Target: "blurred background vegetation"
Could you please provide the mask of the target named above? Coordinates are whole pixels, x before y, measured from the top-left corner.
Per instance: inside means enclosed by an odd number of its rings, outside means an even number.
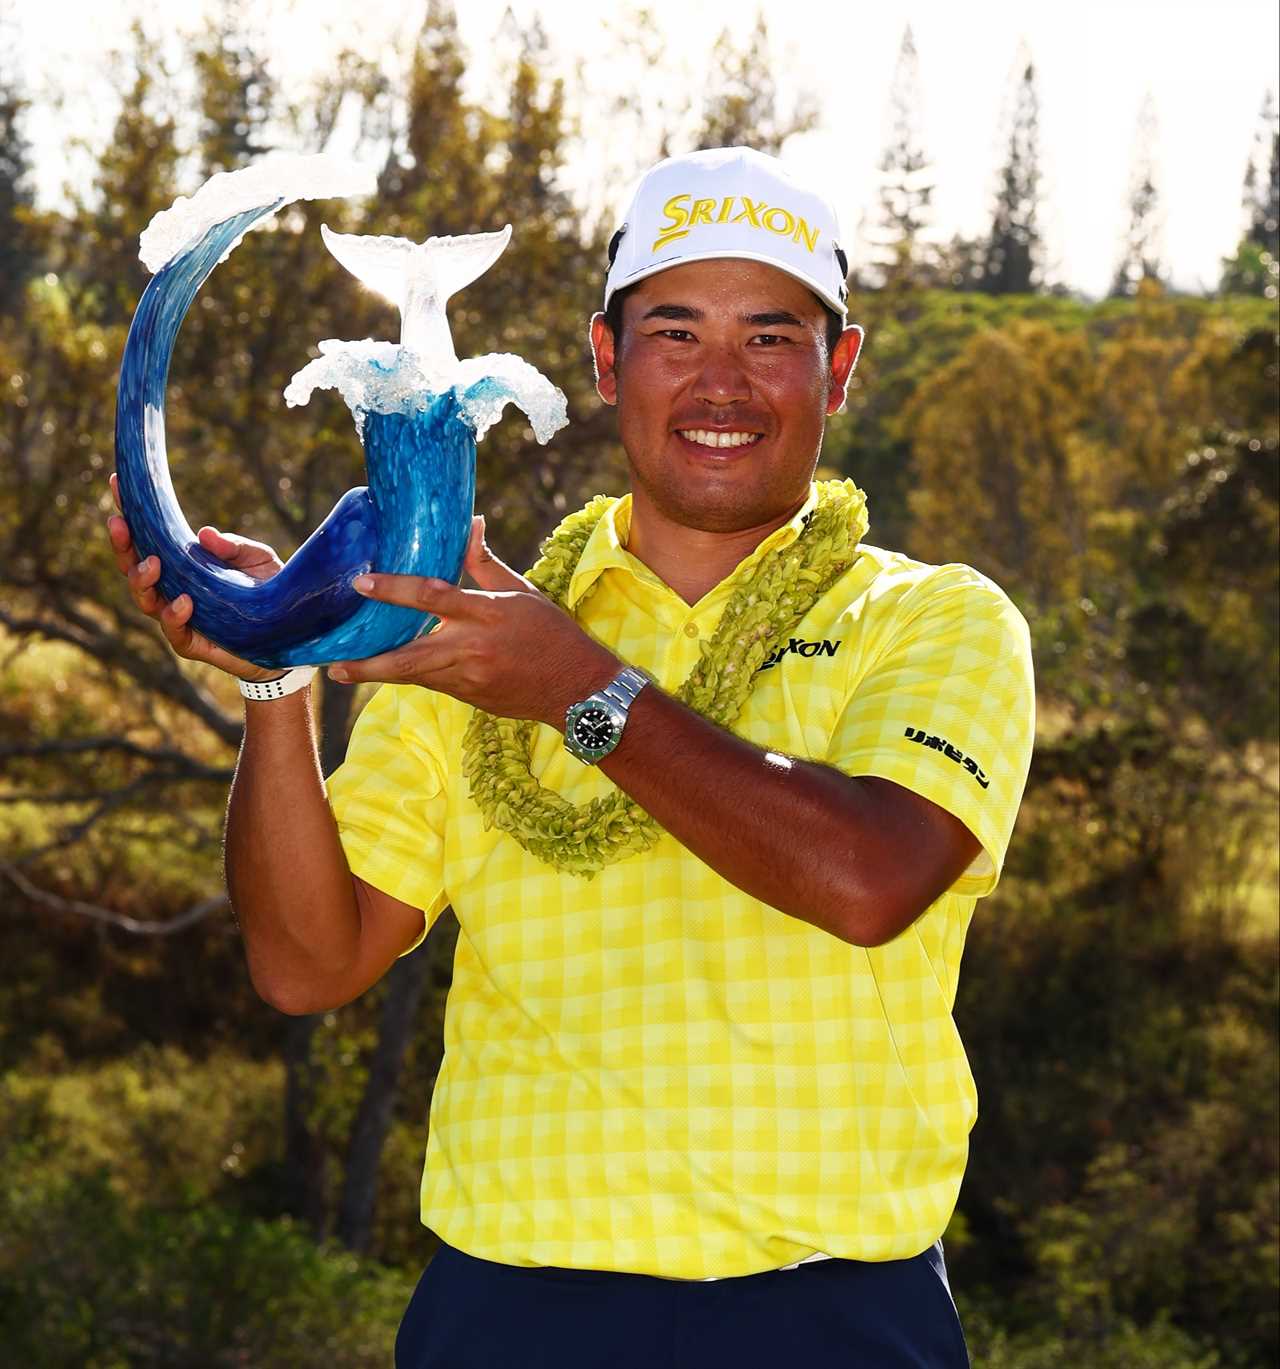
[[[34,207],[25,123],[31,101],[0,41],[0,929],[0,1339],[10,1362],[63,1367],[386,1365],[394,1327],[433,1242],[416,1216],[419,1170],[456,930],[449,917],[365,999],[333,1015],[285,1020],[253,995],[221,884],[218,832],[241,722],[234,684],[173,660],[125,595],[104,536],[117,360],[146,275],[135,257],[140,229],[179,193],[277,146],[321,150],[356,110],[361,152],[383,168],[374,202],[296,206],[246,242],[203,292],[184,329],[169,394],[169,434],[182,501],[192,517],[294,549],[363,469],[346,410],[332,394],[286,415],[279,389],[325,337],[387,336],[395,320],[324,254],[317,225],[415,236],[519,226],[509,254],[451,310],[460,354],[511,349],[532,359],[568,392],[572,426],[545,451],[510,416],[482,445],[478,497],[499,552],[523,564],[561,512],[624,482],[622,456],[590,383],[584,326],[601,293],[605,242],[560,188],[570,121],[538,27],[509,26],[506,98],[478,104],[463,93],[466,60],[448,4],[431,0],[403,87],[348,52],[302,105],[275,88],[239,5],[224,4],[182,57],[195,97],[177,112],[166,58],[141,26],[116,67],[120,113],[78,197],[57,212]],[[1112,295],[1088,302],[1050,280],[1040,236],[1037,73],[1029,55],[1020,71],[986,236],[927,246],[930,171],[913,126],[914,47],[907,31],[894,84],[881,192],[850,282],[868,341],[847,414],[830,424],[822,464],[868,489],[873,540],[930,561],[967,560],[1005,585],[1032,623],[1039,685],[1039,743],[1004,882],[975,918],[956,1012],[982,1096],[969,1173],[946,1243],[976,1363],[998,1369],[1273,1366],[1280,1352],[1277,1080],[1278,150],[1274,105],[1264,105],[1244,189],[1241,235],[1211,296],[1173,294],[1159,256],[1157,196],[1139,150]],[[742,45],[723,38],[709,80],[681,111],[617,91],[617,118],[644,121],[655,152],[744,141],[773,151],[816,116],[776,92],[763,21]],[[321,701],[326,766],[337,764],[360,697],[326,682]],[[661,65],[661,33],[642,25],[632,36]]]

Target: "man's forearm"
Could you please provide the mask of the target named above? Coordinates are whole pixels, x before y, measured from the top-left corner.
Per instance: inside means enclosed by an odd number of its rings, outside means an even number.
[[[655,687],[643,689],[634,703],[622,741],[600,767],[672,835],[733,884],[760,900],[857,945],[876,945],[896,935],[961,875],[979,847],[959,821],[901,787],[879,779],[852,779],[827,766],[768,753],[710,723]]]
[[[227,884],[242,929],[251,976],[261,996],[284,1010],[296,1010],[308,985],[341,973],[356,961],[360,938],[360,915],[352,880],[325,792],[309,705],[309,689],[283,699],[247,705],[245,734],[230,795],[226,831]]]

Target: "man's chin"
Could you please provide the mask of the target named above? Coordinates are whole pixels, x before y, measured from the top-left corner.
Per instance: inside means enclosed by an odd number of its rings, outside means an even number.
[[[694,493],[686,492],[673,496],[673,492],[667,491],[653,502],[657,511],[668,521],[687,530],[720,535],[739,534],[761,529],[763,535],[786,521],[803,501],[805,495],[786,502],[743,499],[743,491],[709,488]]]

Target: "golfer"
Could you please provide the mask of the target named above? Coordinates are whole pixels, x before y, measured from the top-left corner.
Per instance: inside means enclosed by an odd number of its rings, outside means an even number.
[[[495,558],[476,519],[465,565],[475,588],[378,573],[356,579],[360,593],[439,615],[439,629],[387,655],[332,665],[335,680],[384,682],[356,724],[346,762],[325,785],[319,770],[304,669],[280,675],[231,657],[189,629],[190,602],[159,600],[155,558],[139,563],[120,518],[110,533],[140,609],[157,619],[177,654],[236,674],[250,702],[227,820],[227,876],[256,989],[290,1014],[331,1010],[369,989],[451,904],[461,924],[421,1190],[423,1220],[443,1242],[412,1296],[396,1344],[399,1369],[681,1369],[823,1364],[884,1369],[968,1364],[939,1241],[956,1204],[977,1104],[972,1076],[952,1016],[962,949],[977,900],[995,887],[1028,772],[1034,706],[1027,625],[999,588],[966,565],[928,565],[866,543],[866,503],[852,481],[814,481],[826,418],[841,408],[863,335],[845,322],[845,261],[830,204],[769,156],[735,147],[668,159],[644,176],[611,246],[602,313],[590,321],[598,392],[615,411],[630,471],[629,495],[596,499],[557,528],[527,579]],[[261,544],[217,537],[215,551],[259,576],[279,565]]]

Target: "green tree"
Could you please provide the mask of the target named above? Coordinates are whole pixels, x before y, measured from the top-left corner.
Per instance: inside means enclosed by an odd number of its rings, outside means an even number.
[[[778,67],[763,12],[759,12],[744,47],[737,46],[729,29],[723,30],[713,47],[706,68],[708,81],[701,126],[694,144],[699,148],[747,146],[776,155],[790,136],[810,130],[817,122],[817,107],[804,92],[785,105],[774,74]]]
[[[1224,261],[1221,288],[1224,293],[1258,294],[1270,300],[1280,298],[1280,130],[1273,95],[1269,90],[1264,99],[1245,174],[1243,192],[1244,235],[1233,258]]]
[[[387,148],[378,186],[379,214],[387,232],[420,239],[425,233],[442,234],[472,232],[492,226],[499,213],[493,180],[485,171],[498,139],[496,120],[488,111],[475,108],[463,97],[466,56],[451,0],[430,0],[413,51],[405,92],[380,91],[376,107],[383,124],[379,132]]]
[[[27,280],[34,270],[35,256],[30,220],[32,206],[31,151],[22,125],[28,104],[17,67],[17,55],[8,24],[0,19],[0,313],[7,313],[17,308]]]
[[[1163,210],[1156,166],[1158,138],[1158,124],[1153,97],[1148,93],[1140,109],[1129,185],[1128,222],[1123,236],[1119,261],[1114,274],[1111,293],[1118,296],[1133,295],[1141,281],[1161,281],[1165,275],[1163,243]]]
[[[916,482],[910,501],[915,538],[930,550],[929,560],[968,560],[1003,584],[1016,585],[1034,604],[1056,603],[1080,573],[1086,525],[1090,449],[1079,433],[1083,416],[1093,399],[1092,370],[1085,341],[1041,323],[1015,322],[1003,328],[975,334],[957,358],[924,381],[915,394],[907,420],[914,450]]]
[[[1246,238],[1270,254],[1273,258],[1280,257],[1280,128],[1273,93],[1268,91],[1264,100],[1255,137],[1255,148],[1250,158],[1244,185],[1244,204],[1248,224]]]
[[[136,21],[131,30],[131,50],[114,56],[113,73],[121,98],[114,126],[100,157],[89,196],[78,200],[68,228],[65,255],[76,314],[106,325],[126,323],[148,277],[138,258],[138,236],[154,214],[172,202],[179,156],[169,79],[158,41]]]
[[[270,147],[268,125],[275,100],[269,70],[250,27],[249,10],[244,0],[222,0],[209,15],[194,55],[199,94],[200,115],[197,148],[201,177],[241,168]]]
[[[999,171],[992,223],[987,240],[981,289],[992,294],[1025,293],[1039,288],[1042,275],[1042,245],[1040,227],[1041,176],[1039,134],[1040,107],[1035,68],[1029,54],[1019,59],[1020,72],[1014,92],[1003,161]]]
[[[375,205],[301,205],[249,236],[203,293],[183,328],[168,398],[175,481],[192,519],[245,530],[290,551],[362,469],[349,414],[333,395],[286,413],[278,391],[323,336],[394,336],[394,311],[359,289],[322,249],[317,224],[409,236],[516,226],[512,248],[451,310],[461,352],[522,351],[567,391],[573,425],[544,451],[509,417],[480,446],[480,498],[497,550],[518,563],[561,510],[621,482],[621,456],[593,392],[582,333],[601,292],[603,238],[565,192],[567,152],[575,133],[543,34],[513,23],[500,92],[469,100],[453,11],[436,2],[396,88],[365,60],[343,53],[314,97],[240,84],[228,53],[257,47],[197,34],[180,62],[198,78],[179,128],[159,56],[140,37],[118,68],[119,120],[81,203],[41,217],[40,272],[27,281],[24,315],[0,315],[0,715],[0,877],[5,889],[0,1078],[0,1340],[58,1364],[296,1362],[320,1342],[334,1363],[379,1363],[412,1278],[377,1266],[419,1267],[431,1244],[415,1220],[422,1131],[437,1071],[456,923],[447,918],[364,999],[333,1015],[285,1022],[255,998],[220,890],[218,836],[241,707],[226,679],[178,664],[129,603],[102,537],[116,367],[139,288],[135,237],[152,212],[197,184],[204,136],[226,137],[204,165],[229,165],[277,139],[310,149],[358,122],[388,191]],[[1003,1369],[1079,1364],[1193,1368],[1274,1364],[1276,1208],[1275,773],[1280,662],[1278,365],[1272,304],[1263,298],[1173,299],[1151,283],[1096,305],[1045,295],[934,291],[912,280],[853,301],[870,337],[845,417],[831,422],[822,461],[869,487],[874,540],[932,561],[962,557],[993,573],[1029,613],[1043,727],[1003,884],[975,916],[956,1010],[983,1100],[960,1210],[947,1242],[977,1356]],[[325,688],[326,765],[342,752],[351,695]],[[638,79],[611,92],[666,137]],[[330,1230],[364,1258],[334,1254],[314,1237]],[[288,1063],[286,1145],[280,1134],[281,1055]],[[964,278],[979,254],[960,243],[952,256]]]
[[[904,30],[889,96],[887,138],[877,164],[879,182],[872,226],[866,234],[870,250],[870,265],[878,283],[897,276],[914,277],[926,263],[923,236],[929,228],[934,187],[931,163],[924,149],[920,125],[921,103],[918,56],[910,24]]]

